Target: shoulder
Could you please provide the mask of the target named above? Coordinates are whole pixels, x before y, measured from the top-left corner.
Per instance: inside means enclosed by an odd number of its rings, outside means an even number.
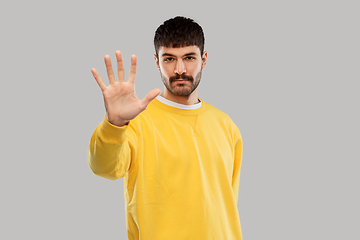
[[[241,136],[240,131],[236,124],[234,122],[230,117],[230,116],[221,110],[208,103],[203,101],[205,105],[206,109],[204,113],[206,118],[208,119],[212,119],[222,125],[233,137],[237,139],[242,137]]]
[[[205,104],[205,114],[207,114],[211,115],[217,119],[221,119],[223,121],[234,124],[232,120],[229,116],[229,115],[224,112],[221,110],[208,103],[203,101],[203,104]]]

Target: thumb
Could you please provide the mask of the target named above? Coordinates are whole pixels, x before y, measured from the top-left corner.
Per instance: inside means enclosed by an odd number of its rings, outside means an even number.
[[[146,108],[150,102],[154,99],[160,94],[161,90],[159,89],[154,89],[150,91],[141,101],[143,108],[143,109],[147,109]]]

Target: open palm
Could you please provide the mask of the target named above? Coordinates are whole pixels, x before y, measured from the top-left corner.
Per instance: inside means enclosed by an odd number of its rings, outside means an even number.
[[[121,52],[117,50],[115,53],[117,61],[118,81],[115,81],[115,78],[110,58],[107,54],[104,58],[109,82],[109,86],[106,86],[102,79],[94,68],[90,69],[94,77],[102,91],[108,120],[112,124],[118,126],[123,126],[133,119],[139,114],[146,109],[147,105],[158,95],[160,94],[160,89],[154,89],[151,91],[141,100],[137,98],[134,88],[136,75],[137,63],[136,55],[132,55],[131,60],[130,74],[127,82],[124,81],[124,67]]]

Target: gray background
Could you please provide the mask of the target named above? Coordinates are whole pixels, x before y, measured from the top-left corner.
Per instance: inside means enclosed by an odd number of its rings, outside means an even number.
[[[138,55],[137,94],[141,98],[153,88],[163,88],[153,57],[154,52],[152,42],[154,31],[166,19],[180,14],[194,19],[204,27],[208,60],[200,86],[199,96],[230,115],[242,132],[244,151],[240,188],[239,211],[245,240],[273,239],[283,240],[296,239],[358,239],[359,235],[359,110],[359,41],[359,2],[354,0],[250,1],[148,1],[141,3],[134,1],[42,1],[2,1],[0,8],[1,40],[0,48],[1,72],[1,197],[0,216],[1,224],[0,239],[126,239],[123,190],[123,180],[111,181],[94,176],[87,165],[86,154],[89,140],[95,128],[103,119],[104,110],[101,92],[89,70],[94,66],[105,80],[104,55],[109,54],[115,61],[114,52],[118,49],[122,51],[128,70],[131,54]]]

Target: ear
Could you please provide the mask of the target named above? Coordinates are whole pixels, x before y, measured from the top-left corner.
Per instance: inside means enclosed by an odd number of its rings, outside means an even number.
[[[204,69],[206,65],[207,59],[207,53],[205,50],[202,57],[202,62],[203,60],[202,65],[202,69]]]
[[[154,55],[154,59],[158,68],[159,72],[160,70],[159,61],[155,53]]]

